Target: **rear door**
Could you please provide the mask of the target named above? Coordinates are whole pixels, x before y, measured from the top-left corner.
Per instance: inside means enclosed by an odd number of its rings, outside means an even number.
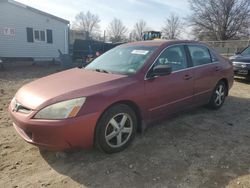
[[[145,83],[145,88],[147,100],[148,108],[150,115],[151,119],[156,119],[162,116],[165,116],[169,114],[174,113],[183,109],[187,107],[192,104],[193,94],[194,81],[193,76],[193,71],[190,67],[186,54],[185,49],[183,45],[175,45],[164,50],[161,54],[156,60],[153,66],[167,64],[172,67],[172,72],[170,75],[159,77],[148,79],[150,78],[146,78]]]
[[[209,100],[215,87],[221,72],[222,68],[217,58],[211,53],[207,47],[200,45],[187,45],[187,48],[189,52],[193,66],[194,74],[194,101],[197,105],[202,104],[207,104]]]

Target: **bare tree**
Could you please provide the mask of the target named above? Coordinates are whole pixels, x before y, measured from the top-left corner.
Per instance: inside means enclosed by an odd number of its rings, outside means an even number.
[[[147,29],[147,25],[145,21],[143,20],[139,20],[139,21],[135,23],[134,28],[132,32],[132,36],[133,40],[138,41],[142,40],[143,32]]]
[[[175,39],[179,38],[183,28],[183,24],[180,17],[178,15],[172,14],[171,15],[169,18],[166,18],[164,27],[162,29],[163,36],[168,39]]]
[[[189,19],[188,19],[193,27],[193,31],[196,37],[201,40],[203,39],[216,40],[224,40],[241,38],[243,36],[249,35],[250,13],[250,0],[205,0],[207,1],[201,0],[189,0],[191,8],[193,12]]]
[[[74,25],[73,27],[78,30],[82,31],[86,36],[86,38],[92,37],[96,35],[99,31],[100,25],[99,27],[100,20],[98,15],[93,14],[89,11],[85,13],[84,12],[80,12],[80,13],[76,15]]]
[[[109,25],[107,29],[107,31],[111,41],[114,42],[120,42],[124,40],[125,39],[125,35],[127,31],[127,28],[125,27],[120,19],[114,18],[112,22]]]

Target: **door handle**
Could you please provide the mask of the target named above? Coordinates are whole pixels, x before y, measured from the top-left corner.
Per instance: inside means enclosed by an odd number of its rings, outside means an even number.
[[[189,80],[193,78],[191,75],[185,75],[183,79],[185,80]]]

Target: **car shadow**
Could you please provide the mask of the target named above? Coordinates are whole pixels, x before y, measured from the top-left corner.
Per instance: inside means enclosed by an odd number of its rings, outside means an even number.
[[[238,82],[246,84],[250,84],[250,75],[249,77],[245,78],[247,77],[235,77],[234,80]]]
[[[237,178],[242,176],[249,175],[250,153],[249,147],[250,139],[250,120],[249,116],[250,110],[250,99],[230,96],[220,110],[216,111],[212,111],[202,107],[178,114],[177,116],[161,122],[154,126],[149,127],[142,135],[138,135],[132,145],[126,150],[120,153],[110,155],[104,154],[95,150],[87,151],[81,151],[69,153],[59,153],[44,151],[40,152],[45,161],[55,170],[59,173],[65,175],[80,184],[89,187],[176,187],[224,187]]]

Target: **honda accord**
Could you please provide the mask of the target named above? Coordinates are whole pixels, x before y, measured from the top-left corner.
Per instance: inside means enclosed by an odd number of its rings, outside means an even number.
[[[16,94],[9,107],[9,111],[12,118],[14,127],[24,140],[39,147],[55,150],[66,150],[82,148],[87,149],[94,146],[107,153],[114,153],[124,150],[132,141],[138,131],[143,131],[147,125],[152,124],[157,120],[165,118],[180,111],[198,106],[205,105],[212,109],[219,109],[223,104],[233,83],[233,68],[231,63],[212,49],[201,43],[190,41],[170,41],[158,40],[123,44],[113,49],[100,56],[83,69],[76,68],[50,75],[32,82],[22,87]]]

